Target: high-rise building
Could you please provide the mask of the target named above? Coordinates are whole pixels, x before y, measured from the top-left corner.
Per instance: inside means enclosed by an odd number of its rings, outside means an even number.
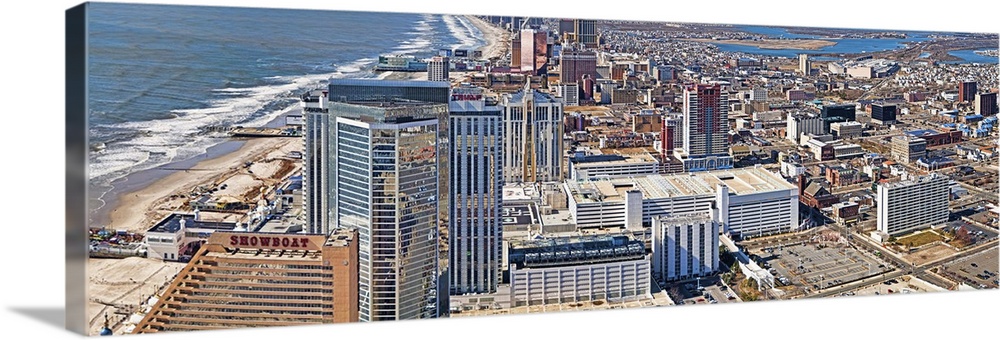
[[[974,107],[975,113],[985,116],[994,115],[1000,113],[1000,110],[998,110],[998,92],[990,92],[988,93],[980,93],[975,95],[975,102]]]
[[[487,104],[481,88],[464,86],[453,89],[449,110],[451,148],[449,153],[451,168],[450,172],[449,229],[449,288],[451,294],[478,293],[494,293],[501,279],[502,251],[502,236],[501,213],[503,177],[503,116],[501,106]]]
[[[665,115],[663,123],[663,130],[661,133],[661,153],[665,155],[673,155],[674,149],[682,147],[684,130],[683,125],[684,120],[682,114],[669,113]]]
[[[520,34],[513,34],[510,42],[511,46],[511,57],[510,64],[511,68],[520,68],[522,61],[521,62],[522,54],[522,46],[520,38]]]
[[[906,134],[892,137],[890,153],[892,158],[898,161],[906,163],[913,163],[926,155],[927,140]]]
[[[958,84],[958,96],[957,101],[962,102],[971,102],[974,98],[978,92],[977,81],[963,81]]]
[[[713,219],[710,211],[694,213],[656,216],[652,216],[653,236],[652,244],[653,256],[653,261],[652,265],[655,278],[665,281],[671,281],[711,275],[719,270],[719,223]]]
[[[560,181],[563,177],[562,168],[563,138],[563,109],[564,103],[548,94],[531,89],[527,83],[522,90],[516,93],[503,95],[501,102],[504,112],[504,149],[503,176],[506,183]]]
[[[301,97],[302,111],[305,122],[304,139],[305,143],[304,152],[304,187],[303,204],[306,215],[306,232],[314,234],[329,234],[329,209],[327,195],[329,188],[327,181],[328,177],[328,147],[329,143],[328,124],[328,91],[322,90],[308,92]]]
[[[534,75],[543,70],[543,66],[547,63],[546,54],[547,56],[547,36],[546,32],[533,29],[525,29],[520,32],[520,55],[519,64],[521,72],[529,72]]]
[[[331,102],[329,108],[331,137],[330,144],[332,210],[332,221],[337,229],[351,228],[359,231],[359,320],[364,322],[438,317],[439,313],[436,302],[439,254],[438,243],[439,199],[441,195],[439,175],[441,164],[438,128],[442,125],[441,118],[448,110],[448,104],[407,101],[367,101],[363,102]]]
[[[427,69],[429,81],[449,81],[450,63],[450,58],[446,56],[434,56],[428,63]]]
[[[798,71],[804,75],[810,75],[812,66],[808,54],[798,54],[798,58],[799,64]]]
[[[593,78],[597,73],[597,58],[596,53],[589,51],[584,51],[563,49],[560,59],[560,82],[565,83],[577,83],[583,80],[584,75],[589,75]]]
[[[897,106],[895,104],[891,104],[873,103],[871,106],[871,118],[873,122],[878,124],[885,125],[891,125],[896,123],[897,110]]]
[[[732,168],[732,158],[729,154],[728,135],[728,93],[718,84],[699,84],[685,87],[683,101],[684,122],[683,126],[684,132],[683,151],[676,156],[683,161],[685,171],[699,171]]]
[[[948,222],[950,189],[948,177],[935,173],[929,175],[915,178],[907,178],[899,182],[879,184],[877,188],[877,222],[878,230],[893,236],[897,236],[938,223]]]
[[[335,161],[331,156],[331,140],[333,133],[329,111],[329,102],[368,101],[419,101],[437,103],[448,103],[450,90],[448,81],[418,81],[366,79],[330,79],[327,91],[313,91],[302,96],[303,114],[306,122],[305,131],[304,209],[307,217],[306,228],[311,233],[329,233],[331,224],[330,219],[333,215],[331,199],[336,197],[330,185],[330,176],[333,170],[332,165]],[[444,110],[439,118],[443,122],[439,128],[439,142],[442,148],[447,147],[447,111]],[[447,166],[442,166],[442,185],[447,185]],[[447,194],[438,199],[443,204],[447,204]],[[442,164],[447,164],[447,157],[442,154]]]
[[[576,37],[576,42],[580,43],[586,48],[598,48],[598,37],[596,29],[596,20],[575,19],[574,24],[574,33]]]

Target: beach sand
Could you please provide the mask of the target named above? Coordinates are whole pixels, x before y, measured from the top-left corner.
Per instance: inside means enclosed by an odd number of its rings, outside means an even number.
[[[465,16],[471,23],[482,32],[487,45],[479,48],[482,53],[483,59],[493,59],[503,57],[509,48],[509,32],[487,22],[474,16]]]
[[[186,264],[150,259],[133,257],[124,259],[89,259],[87,266],[87,307],[86,316],[90,323],[89,334],[96,335],[103,326],[105,313],[113,326],[129,313],[131,308],[137,307],[139,303],[147,298],[176,275]],[[114,306],[125,307],[120,309]]]
[[[493,60],[501,58],[508,52],[509,44],[505,43],[509,40],[509,32],[487,22],[474,16],[464,16],[478,29],[482,32],[486,43],[476,50],[482,51],[482,59],[487,60]],[[380,79],[391,80],[428,80],[427,72],[407,72],[387,71],[379,73]],[[464,79],[466,75],[474,72],[451,72],[450,77],[452,81]]]

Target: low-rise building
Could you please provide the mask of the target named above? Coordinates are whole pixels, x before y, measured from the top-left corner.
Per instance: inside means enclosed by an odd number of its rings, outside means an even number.
[[[511,242],[509,253],[510,300],[512,306],[538,305],[606,299],[635,299],[648,297],[650,293],[651,275],[650,259],[642,242],[626,236],[605,236],[601,235],[551,238]]]
[[[836,122],[830,124],[831,133],[841,139],[860,138],[863,134],[863,128],[862,123],[854,121],[848,122]]]

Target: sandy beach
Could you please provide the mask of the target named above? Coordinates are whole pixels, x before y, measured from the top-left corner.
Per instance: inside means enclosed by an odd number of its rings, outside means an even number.
[[[259,162],[284,156],[293,151],[303,152],[303,144],[299,138],[256,138],[248,140],[236,151],[213,158],[200,161],[189,170],[175,172],[136,191],[121,194],[116,207],[110,210],[110,221],[107,227],[117,230],[126,230],[134,232],[143,232],[157,220],[182,207],[187,199],[171,195],[185,195],[198,186],[206,185],[215,186],[227,184],[228,189],[250,187],[254,185],[254,180],[268,174],[260,171],[254,176],[236,176],[241,172],[246,172],[241,166],[246,162]],[[298,110],[298,106],[294,106],[291,110]]]
[[[836,41],[824,40],[788,39],[762,40],[725,40],[703,39],[682,39],[680,40],[703,42],[717,44],[726,44],[752,46],[764,49],[788,49],[817,50],[829,46],[836,45]]]
[[[483,58],[488,60],[503,57],[509,48],[509,32],[487,22],[477,17],[471,15],[466,17],[474,26],[482,32],[487,44],[479,48],[482,53]]]
[[[482,32],[486,43],[476,50],[482,51],[483,60],[494,60],[503,57],[507,52],[509,46],[506,42],[509,38],[509,32],[471,15],[465,17],[478,29]],[[379,73],[379,78],[387,80],[428,80],[427,72],[410,72],[386,71]],[[451,72],[450,77],[452,81],[463,79],[469,72]]]

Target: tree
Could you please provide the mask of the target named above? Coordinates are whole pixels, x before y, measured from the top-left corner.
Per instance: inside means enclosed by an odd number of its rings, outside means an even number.
[[[955,241],[958,247],[964,247],[969,245],[973,243],[973,239],[972,234],[967,230],[969,228],[959,227],[955,234]]]

